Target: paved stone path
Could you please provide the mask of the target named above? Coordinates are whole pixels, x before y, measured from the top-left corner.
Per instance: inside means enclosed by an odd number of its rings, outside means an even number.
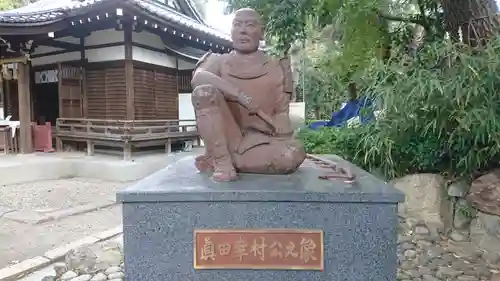
[[[499,270],[499,265],[490,265],[481,258],[482,253],[475,249],[467,242],[458,243],[448,240],[423,224],[410,218],[404,219],[402,217],[398,237],[398,260],[399,266],[397,276],[397,280],[408,281],[495,281],[500,281]]]

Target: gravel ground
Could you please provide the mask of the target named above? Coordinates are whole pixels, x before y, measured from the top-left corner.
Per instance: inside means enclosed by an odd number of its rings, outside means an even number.
[[[117,191],[131,184],[127,183],[112,182],[94,179],[76,178],[69,179],[51,180],[27,183],[0,186],[0,206],[3,206],[18,210],[49,211],[90,203],[99,200],[114,199]]]
[[[397,280],[406,281],[499,281],[500,276],[499,265],[488,264],[482,257],[482,253],[475,248],[468,242],[455,242],[445,239],[429,228],[423,223],[413,219],[402,219],[398,239],[398,262],[399,266],[397,274]]]

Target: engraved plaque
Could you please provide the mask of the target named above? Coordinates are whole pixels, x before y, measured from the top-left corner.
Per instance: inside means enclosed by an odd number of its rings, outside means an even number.
[[[298,229],[248,229],[243,230],[225,229],[202,230],[198,229],[194,231],[194,269],[240,269],[303,270],[324,270],[324,243],[322,230]]]

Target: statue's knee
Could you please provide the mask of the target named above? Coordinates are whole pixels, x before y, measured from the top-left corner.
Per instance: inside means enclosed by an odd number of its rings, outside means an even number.
[[[211,85],[201,85],[199,86],[198,86],[193,90],[192,97],[191,97],[194,108],[201,108],[213,106],[217,106],[219,100],[221,96],[221,94],[219,90],[213,86]]]
[[[290,161],[289,164],[289,168],[293,171],[297,170],[301,164],[302,164],[306,157],[305,147],[301,146],[294,146],[287,149],[289,149],[289,153],[287,154]]]
[[[306,156],[306,153],[304,147],[300,145],[291,144],[287,144],[282,147],[280,152],[274,160],[274,165],[273,165],[278,172],[286,174],[295,172],[298,168],[303,162]]]

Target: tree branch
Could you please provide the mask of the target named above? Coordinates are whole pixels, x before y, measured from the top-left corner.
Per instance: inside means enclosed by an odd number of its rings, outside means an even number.
[[[424,26],[424,28],[428,30],[429,29],[428,22],[425,12],[425,8],[424,5],[423,0],[418,0],[418,5],[420,13],[422,18],[422,22],[423,22],[422,26]]]
[[[425,18],[426,14],[425,16],[425,9],[424,5],[423,0],[419,0],[417,1],[418,3],[419,11],[421,15],[421,16]]]

